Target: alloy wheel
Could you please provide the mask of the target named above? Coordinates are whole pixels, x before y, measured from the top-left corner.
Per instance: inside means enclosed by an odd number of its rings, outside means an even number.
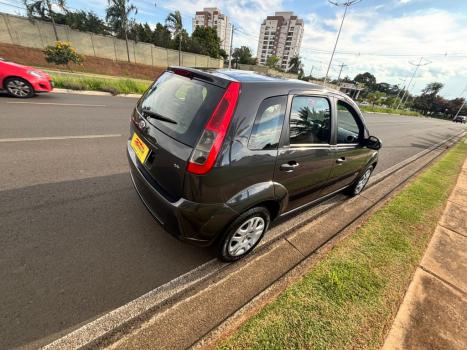
[[[367,169],[366,171],[360,179],[355,188],[355,194],[357,194],[361,192],[367,183],[370,177],[371,173],[371,169]]]
[[[13,95],[19,97],[25,97],[31,94],[31,87],[25,82],[21,80],[13,79],[15,80],[10,80],[7,84],[7,90]]]
[[[245,221],[243,224],[241,224],[232,236],[228,243],[228,253],[232,256],[239,256],[244,254],[250,250],[258,241],[261,237],[265,229],[265,220],[260,216],[254,216]]]

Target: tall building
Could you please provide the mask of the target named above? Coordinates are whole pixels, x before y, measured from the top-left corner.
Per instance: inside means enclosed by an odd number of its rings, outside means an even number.
[[[229,53],[230,47],[231,33],[232,27],[229,21],[229,18],[223,14],[221,12],[218,8],[204,8],[203,11],[197,11],[195,17],[193,20],[193,31],[197,26],[206,27],[211,27],[217,30],[217,34],[220,40],[220,47]]]
[[[257,56],[260,64],[265,65],[268,57],[274,55],[280,58],[278,64],[283,70],[288,70],[290,61],[293,57],[299,55],[300,48],[302,40],[304,28],[303,20],[294,15],[293,12],[276,12],[274,16],[269,16],[262,22],[258,45]]]

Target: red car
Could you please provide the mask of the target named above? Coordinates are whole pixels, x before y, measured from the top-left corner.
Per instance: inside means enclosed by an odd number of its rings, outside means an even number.
[[[14,97],[25,98],[31,97],[40,92],[50,92],[53,88],[53,83],[51,77],[41,70],[7,61],[3,59],[0,59],[0,89],[7,90],[8,94]]]

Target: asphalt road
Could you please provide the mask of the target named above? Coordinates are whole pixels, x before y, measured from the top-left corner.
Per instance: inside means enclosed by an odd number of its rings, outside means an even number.
[[[130,112],[136,100],[132,98],[51,94],[24,101],[0,96],[0,348],[42,345],[95,318],[135,298],[214,258],[213,250],[189,246],[169,236],[148,213],[137,196],[130,182],[125,151]],[[464,129],[464,125],[432,119],[375,115],[368,115],[367,120],[371,133],[381,138],[384,144],[377,171],[381,171]]]

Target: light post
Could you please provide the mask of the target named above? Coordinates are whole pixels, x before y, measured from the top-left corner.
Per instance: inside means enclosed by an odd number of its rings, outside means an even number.
[[[328,78],[329,71],[332,64],[332,62],[338,42],[342,29],[345,18],[348,8],[349,7],[362,1],[363,0],[347,0],[343,2],[339,2],[330,0],[328,0],[328,2],[336,6],[344,6],[345,8],[341,23],[339,29],[334,47],[332,53],[327,69],[326,74],[324,80],[324,85],[325,85]]]
[[[421,57],[418,64],[417,64],[410,62],[409,63],[415,67],[414,71],[408,84],[407,85],[407,89],[405,90],[403,95],[396,109],[399,109],[405,97],[409,90],[413,80],[416,75],[417,71],[418,71],[419,67],[427,65],[431,63],[431,61],[425,60],[427,61],[426,63],[422,63],[422,62],[424,58],[422,57]]]
[[[467,101],[467,99],[464,98],[464,102],[463,103],[456,114],[453,119],[455,119],[460,113],[464,107]],[[467,85],[462,92],[461,94],[461,98],[462,96],[467,90]]]

